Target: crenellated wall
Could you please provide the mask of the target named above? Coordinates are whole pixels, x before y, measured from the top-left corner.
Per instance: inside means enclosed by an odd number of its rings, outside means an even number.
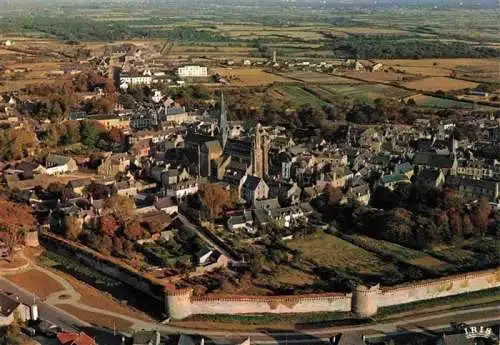
[[[500,286],[500,269],[494,269],[485,271],[475,272],[452,276],[434,280],[424,281],[419,283],[405,284],[393,287],[382,288],[378,300],[378,307],[382,307],[408,303],[424,300],[449,296],[455,295],[493,288]]]
[[[312,312],[351,311],[351,294],[326,294],[324,295],[282,296],[223,296],[195,297],[191,299],[191,310],[192,314],[230,314],[259,313],[274,313],[278,314],[289,313],[308,313]]]
[[[116,259],[104,256],[88,248],[66,240],[52,234],[40,234],[43,242],[62,254],[70,256],[87,265],[127,284],[134,288],[155,298],[165,304],[165,309],[172,319],[183,319],[192,315],[201,314],[267,314],[330,312],[346,312],[351,311],[361,317],[368,317],[376,314],[379,307],[384,307],[455,295],[500,287],[500,268],[458,275],[437,279],[413,283],[402,284],[394,287],[381,287],[377,285],[371,287],[357,286],[351,294],[332,293],[285,296],[225,296],[217,295],[193,296],[193,290],[189,288],[179,289],[144,273],[138,271],[124,264]]]
[[[289,296],[227,296],[209,295],[193,298],[191,289],[177,290],[170,290],[166,292],[168,301],[167,310],[172,318],[184,318],[190,315],[203,314],[271,314],[324,312],[346,312],[351,311],[361,317],[367,317],[375,315],[380,307],[396,305],[466,293],[493,288],[500,287],[500,269],[494,269],[415,283],[403,284],[398,286],[385,288],[378,285],[367,287],[359,285],[354,290],[352,294],[316,294]]]

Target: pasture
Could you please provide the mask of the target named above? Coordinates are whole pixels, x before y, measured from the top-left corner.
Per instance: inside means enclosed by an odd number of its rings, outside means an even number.
[[[325,84],[347,84],[351,82],[351,80],[337,76],[332,75],[327,73],[321,73],[313,71],[294,71],[286,73],[288,77],[302,81],[306,83]],[[359,83],[358,81],[352,81],[355,83]]]
[[[309,104],[314,105],[324,106],[328,103],[319,98],[314,94],[308,91],[300,85],[292,84],[282,84],[270,91],[276,93],[282,98],[286,98],[294,104],[297,105]]]
[[[450,91],[465,89],[474,88],[478,86],[478,83],[444,77],[430,77],[424,79],[407,82],[402,85],[408,88],[418,90],[426,91],[435,92],[440,90],[445,92]]]
[[[414,100],[417,106],[432,108],[447,108],[468,109],[473,109],[473,104],[471,103],[463,102],[447,99],[440,98],[419,94],[414,96],[408,97]]]
[[[400,99],[409,96],[412,92],[393,86],[386,85],[380,84],[368,84],[354,85],[348,84],[350,85],[322,85],[321,88],[331,92],[357,99],[370,102],[378,98],[385,98]]]
[[[291,80],[266,72],[261,69],[243,68],[213,68],[211,71],[212,74],[218,74],[225,78],[229,81],[231,85],[238,86],[252,86],[267,85],[271,84],[275,82],[286,82]]]

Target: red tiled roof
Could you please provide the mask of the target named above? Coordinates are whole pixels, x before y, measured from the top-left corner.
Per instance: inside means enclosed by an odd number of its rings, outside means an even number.
[[[58,342],[62,345],[97,345],[93,339],[84,333],[82,332],[78,333],[70,332],[61,332],[57,334],[57,338]]]

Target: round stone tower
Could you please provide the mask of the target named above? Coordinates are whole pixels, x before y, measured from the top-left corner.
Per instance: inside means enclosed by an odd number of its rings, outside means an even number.
[[[165,295],[166,310],[170,318],[178,320],[183,319],[191,315],[191,298],[193,291],[192,289],[183,289],[167,288],[165,292],[166,296]]]
[[[357,316],[362,317],[368,317],[372,316],[376,314],[378,309],[378,297],[380,292],[380,288],[379,284],[378,284],[371,287],[367,287],[363,285],[357,285],[354,290],[352,296],[352,302],[351,309]]]

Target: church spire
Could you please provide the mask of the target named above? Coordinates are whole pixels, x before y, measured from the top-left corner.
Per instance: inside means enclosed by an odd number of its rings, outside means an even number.
[[[222,148],[224,148],[226,144],[228,137],[229,128],[228,127],[227,115],[227,111],[224,98],[224,94],[225,93],[221,92],[221,101],[220,110],[219,127],[222,143]]]

